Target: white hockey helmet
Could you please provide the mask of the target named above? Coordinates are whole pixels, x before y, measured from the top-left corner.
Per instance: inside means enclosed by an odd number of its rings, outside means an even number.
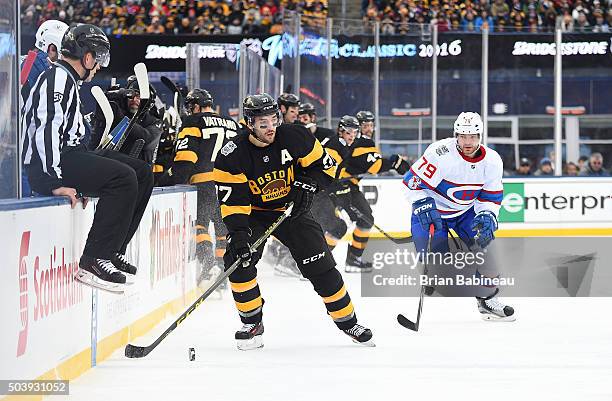
[[[469,135],[479,135],[479,137],[482,137],[483,131],[483,122],[479,114],[475,112],[462,112],[457,118],[454,123],[454,134],[455,138],[458,134]]]
[[[62,39],[69,26],[65,23],[58,20],[47,20],[41,24],[36,33],[35,40],[36,38],[35,46],[39,49],[47,53],[49,45],[53,44],[56,46],[58,54],[61,50]]]

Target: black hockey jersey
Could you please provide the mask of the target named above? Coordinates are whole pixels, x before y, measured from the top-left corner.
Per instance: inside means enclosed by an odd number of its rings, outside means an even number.
[[[210,112],[183,116],[182,125],[176,140],[176,149],[172,165],[158,181],[158,185],[193,184],[198,184],[213,181],[213,167],[219,152],[228,140],[238,135],[240,129],[238,124],[233,119]]]
[[[315,136],[324,147],[326,143],[326,142],[333,138],[337,137],[338,136],[336,132],[330,129],[318,126],[317,125],[315,133],[314,134]]]
[[[306,175],[315,180],[320,188],[325,188],[332,182],[332,178],[323,171],[335,165],[333,160],[323,149],[319,141],[302,126],[293,124],[284,124],[277,128],[274,142],[264,147],[256,146],[248,133],[242,133],[229,141],[221,150],[215,162],[214,175],[222,218],[230,233],[237,231],[247,231],[249,226],[248,218],[252,210],[283,210],[285,205],[291,200],[292,185],[296,176]]]
[[[376,174],[388,171],[393,168],[393,162],[388,158],[383,158],[380,151],[376,146],[373,140],[362,136],[355,139],[354,143],[351,146],[351,153],[350,160],[347,161],[346,168],[348,175],[355,176],[365,174]],[[354,178],[349,181],[354,184],[358,184],[360,178]]]

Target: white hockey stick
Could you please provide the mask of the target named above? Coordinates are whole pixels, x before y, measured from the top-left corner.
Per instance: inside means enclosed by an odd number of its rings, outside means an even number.
[[[102,89],[98,86],[94,86],[91,90],[92,95],[98,104],[104,116],[105,122],[104,130],[101,139],[99,147],[103,147],[113,138],[108,136],[113,120],[113,112],[110,104],[107,98]]]

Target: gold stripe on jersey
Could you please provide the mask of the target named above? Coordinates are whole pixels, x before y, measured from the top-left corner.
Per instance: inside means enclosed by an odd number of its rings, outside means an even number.
[[[162,173],[164,170],[163,166],[158,164],[154,164],[153,167],[153,173]]]
[[[248,312],[262,306],[263,302],[261,296],[258,296],[258,297],[250,301],[246,302],[235,302],[236,305],[238,310],[242,312]]]
[[[324,153],[323,148],[317,139],[314,143],[313,148],[310,153],[302,158],[298,159],[298,163],[299,163],[301,167],[305,168],[309,166],[313,163],[318,160],[322,157]]]
[[[256,278],[253,279],[247,282],[242,283],[238,283],[230,282],[231,290],[234,292],[245,292],[256,287],[257,286],[257,282]]]
[[[339,164],[341,164],[343,160],[338,151],[334,149],[330,148],[326,148],[326,152]]]
[[[237,214],[243,214],[250,215],[251,211],[251,206],[235,206],[221,205],[220,210],[221,208],[221,212],[222,218],[224,218],[230,215]]]
[[[359,148],[355,148],[352,154],[353,157],[357,157],[365,154],[372,153],[380,153],[380,151],[375,147],[357,147]]]
[[[232,174],[228,172],[214,168],[213,173],[214,180],[218,182],[225,183],[234,184],[247,183],[247,178],[244,173],[236,174]]]
[[[187,150],[182,150],[177,152],[175,156],[174,161],[186,161],[194,163],[196,163],[198,159],[197,155],[195,152]]]
[[[209,182],[214,180],[214,176],[213,172],[207,172],[203,173],[198,173],[191,176],[190,180],[190,184],[195,184]]]
[[[382,166],[382,159],[378,159],[368,168],[367,172],[371,174],[376,174],[381,170]]]
[[[347,306],[337,311],[330,311],[329,314],[332,318],[332,319],[336,320],[341,319],[354,313],[354,308],[352,304],[352,302],[350,302]]]
[[[345,286],[343,285],[340,290],[331,296],[327,297],[323,297],[324,304],[325,303],[330,303],[335,302],[339,300],[345,296],[347,292]]]
[[[186,127],[181,130],[178,135],[178,139],[181,139],[187,136],[198,137],[202,137],[202,132],[199,128],[195,127]]]

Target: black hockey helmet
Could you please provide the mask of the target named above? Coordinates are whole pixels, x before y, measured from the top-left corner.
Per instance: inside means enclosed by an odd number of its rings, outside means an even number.
[[[358,130],[360,126],[359,121],[355,117],[348,115],[344,115],[339,121],[338,126],[338,130],[344,130],[348,128]]]
[[[284,93],[279,96],[278,101],[278,106],[282,105],[286,107],[299,107],[300,105],[299,97],[294,94],[290,93]]]
[[[359,111],[356,115],[356,117],[360,124],[366,122],[374,122],[375,118],[374,114],[370,111]]]
[[[110,62],[110,43],[107,37],[101,29],[91,24],[77,24],[70,27],[63,36],[61,53],[65,56],[81,60],[89,52],[93,53],[95,59],[98,64],[103,67],[107,67]]]
[[[313,104],[311,103],[300,103],[298,114],[301,115],[307,114],[308,115],[316,115],[316,110]]]
[[[212,107],[214,102],[212,95],[206,90],[197,88],[190,91],[185,98],[185,106],[189,111],[193,110],[193,106],[198,105],[201,107]]]
[[[250,95],[245,98],[243,102],[243,115],[247,124],[253,126],[255,117],[271,115],[277,115],[279,122],[279,126],[282,122],[282,117],[277,103],[268,93],[262,93],[264,94]]]

